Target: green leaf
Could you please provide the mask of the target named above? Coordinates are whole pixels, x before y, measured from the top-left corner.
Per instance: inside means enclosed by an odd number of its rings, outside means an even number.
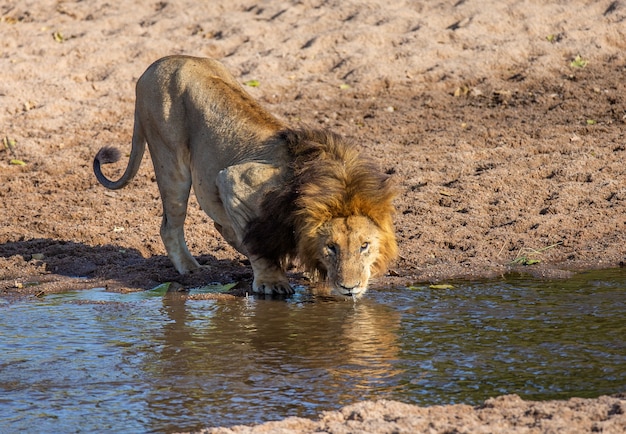
[[[24,166],[27,164],[23,161],[18,159],[11,159],[9,163],[12,165]]]
[[[420,291],[425,289],[427,287],[423,286],[418,286],[410,285],[406,288],[412,291]]]
[[[260,82],[258,80],[254,79],[250,80],[247,81],[243,83],[246,84],[244,85],[251,87],[258,87],[260,86]]]
[[[573,61],[570,64],[571,67],[580,68],[584,68],[588,63],[588,61],[583,59],[580,55],[577,55]]]
[[[204,293],[222,293],[230,291],[234,287],[236,286],[238,282],[234,282],[225,284],[217,283],[212,283],[199,288],[193,292]]]
[[[166,294],[172,282],[165,282],[153,288],[148,291],[149,294],[155,296],[162,296]]]
[[[5,148],[11,151],[13,150],[13,149],[16,145],[16,141],[15,139],[11,139],[8,137],[4,137],[2,140],[2,142]]]
[[[429,288],[432,289],[453,289],[454,287],[453,285],[449,284],[432,284],[434,285],[429,285]]]
[[[523,265],[525,266],[537,264],[541,262],[539,259],[534,259],[524,256],[517,258],[511,262],[512,264],[519,265]]]

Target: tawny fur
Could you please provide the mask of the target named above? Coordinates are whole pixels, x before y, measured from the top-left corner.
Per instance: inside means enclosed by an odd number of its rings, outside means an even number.
[[[220,63],[214,60],[182,56],[171,56],[159,60],[149,67],[137,82],[134,128],[130,158],[123,175],[117,180],[110,180],[102,173],[101,165],[116,162],[120,152],[106,146],[96,156],[93,163],[94,174],[101,184],[110,189],[123,188],[136,175],[147,143],[163,205],[161,238],[176,269],[183,274],[201,268],[189,251],[184,238],[184,226],[191,187],[201,207],[212,219],[225,240],[249,258],[254,273],[253,290],[257,292],[289,294],[294,292],[285,275],[285,264],[295,258],[313,275],[326,279],[333,289],[344,295],[360,295],[366,290],[370,276],[383,273],[397,252],[392,220],[394,191],[388,176],[380,173],[374,163],[337,135],[324,131],[306,130],[294,131],[261,107]]]

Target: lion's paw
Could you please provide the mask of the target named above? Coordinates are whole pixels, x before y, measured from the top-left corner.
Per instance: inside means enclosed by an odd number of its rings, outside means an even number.
[[[212,271],[213,268],[209,265],[201,265],[197,264],[197,266],[193,266],[187,267],[182,270],[178,270],[180,275],[191,275],[191,276],[203,273]]]
[[[265,294],[269,294],[290,295],[295,293],[294,289],[291,286],[287,281],[263,281],[261,280],[257,281],[256,278],[253,284],[253,291],[257,293]]]
[[[213,271],[213,267],[209,265],[203,264],[196,268],[189,271],[189,274],[193,275],[202,273],[206,272],[210,272]]]

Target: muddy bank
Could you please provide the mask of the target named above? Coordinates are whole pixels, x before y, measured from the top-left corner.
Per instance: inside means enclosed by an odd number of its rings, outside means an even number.
[[[210,6],[187,2],[72,2],[38,1],[10,2],[1,9],[3,79],[0,85],[1,160],[0,287],[5,292],[45,292],[67,287],[104,285],[119,290],[145,289],[173,279],[186,286],[211,281],[246,281],[252,276],[244,258],[227,245],[192,199],[186,234],[192,253],[214,271],[180,278],[167,260],[159,235],[161,206],[149,158],[130,187],[116,192],[104,191],[91,174],[91,159],[102,145],[130,146],[135,81],[151,62],[164,55],[179,53],[220,58],[242,82],[254,79],[259,85],[248,90],[280,118],[295,125],[329,128],[353,140],[379,161],[381,169],[394,174],[401,191],[395,216],[401,257],[376,285],[403,285],[418,281],[490,277],[513,271],[529,272],[537,276],[565,277],[573,270],[622,266],[626,253],[625,119],[626,6],[619,2],[538,4],[454,2],[386,5],[374,0],[366,2],[309,1],[280,4],[245,2],[212,2]]]

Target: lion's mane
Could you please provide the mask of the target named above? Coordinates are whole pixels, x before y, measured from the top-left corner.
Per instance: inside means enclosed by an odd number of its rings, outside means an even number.
[[[381,235],[379,255],[373,266],[372,274],[379,275],[385,272],[389,264],[398,254],[392,218],[395,211],[392,202],[397,193],[389,176],[382,173],[371,160],[359,153],[355,147],[336,134],[319,130],[284,130],[273,139],[287,144],[291,161],[286,175],[285,184],[266,195],[261,206],[261,216],[248,224],[244,241],[253,255],[258,254],[272,260],[284,268],[291,259],[297,258],[307,271],[321,278],[326,278],[326,270],[319,261],[318,231],[324,224],[334,218],[359,215],[367,217],[379,227]]]

